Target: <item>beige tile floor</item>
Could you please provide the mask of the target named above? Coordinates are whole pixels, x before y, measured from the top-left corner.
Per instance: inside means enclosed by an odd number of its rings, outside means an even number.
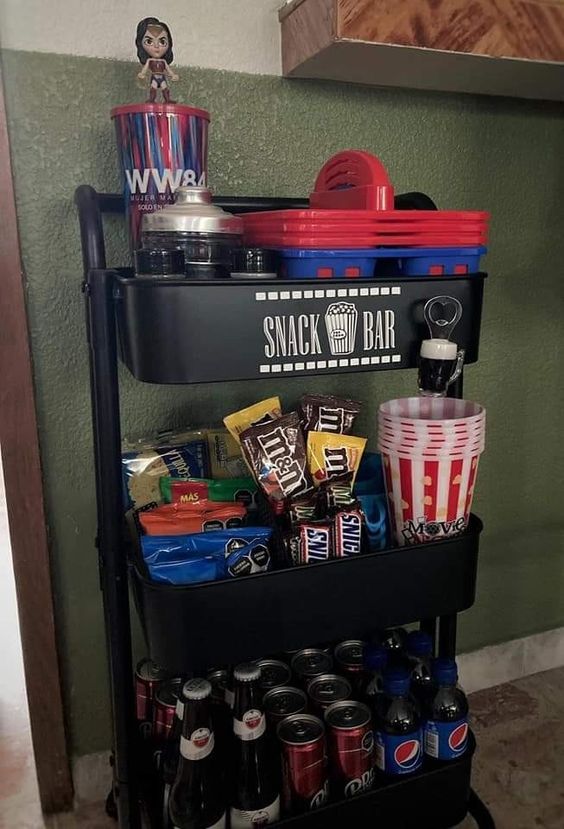
[[[473,786],[492,811],[498,829],[564,829],[564,667],[473,694],[471,700],[473,723],[479,746],[474,765]],[[102,804],[89,804],[72,814],[53,816],[47,823],[48,829],[115,829],[116,824],[105,816]],[[3,824],[2,819],[2,805],[0,801],[0,828],[18,829],[29,824]],[[475,829],[474,821],[467,819],[458,829]]]

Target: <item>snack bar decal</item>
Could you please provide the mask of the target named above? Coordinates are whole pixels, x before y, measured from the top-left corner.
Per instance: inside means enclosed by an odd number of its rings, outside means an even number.
[[[263,340],[260,373],[312,370],[363,365],[401,363],[402,355],[396,351],[396,315],[389,299],[401,296],[401,286],[384,286],[377,288],[323,289],[256,292],[255,299],[266,304],[268,309],[262,320]],[[309,300],[308,309],[312,307],[311,299],[319,299],[319,310],[311,310],[307,313],[292,313],[292,300]],[[285,362],[295,358],[298,362]],[[380,296],[388,299],[379,302]]]

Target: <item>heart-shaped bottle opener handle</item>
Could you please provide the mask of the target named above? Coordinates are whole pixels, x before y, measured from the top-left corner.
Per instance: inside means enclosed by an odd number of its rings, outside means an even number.
[[[457,298],[449,296],[439,296],[431,298],[427,301],[424,307],[424,317],[430,332],[431,338],[450,339],[452,332],[459,321],[462,315],[463,310],[462,305]]]

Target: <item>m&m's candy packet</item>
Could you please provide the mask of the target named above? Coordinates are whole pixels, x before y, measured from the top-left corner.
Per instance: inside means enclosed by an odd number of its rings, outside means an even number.
[[[283,501],[289,498],[295,498],[309,491],[312,487],[312,481],[307,465],[305,442],[297,412],[292,412],[275,420],[251,427],[241,433],[240,438],[243,451],[248,464],[268,499],[275,501]]]
[[[354,401],[329,395],[313,394],[303,394],[300,403],[300,411],[302,426],[305,432],[313,431],[330,433],[351,434],[355,420],[361,409],[361,403]]]
[[[351,486],[353,486],[357,471],[367,442],[365,438],[340,434],[310,431],[308,434],[307,447],[308,466],[315,486],[350,475]]]
[[[226,427],[237,442],[240,442],[240,436],[242,432],[251,427],[276,420],[282,416],[282,411],[279,397],[273,397],[259,402],[226,416],[223,421]]]

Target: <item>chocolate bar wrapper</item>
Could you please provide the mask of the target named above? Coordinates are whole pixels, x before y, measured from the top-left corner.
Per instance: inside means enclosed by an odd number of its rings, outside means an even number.
[[[362,552],[363,526],[363,515],[360,509],[344,509],[337,511],[334,517],[333,528],[333,534],[334,554],[337,558],[357,555]]]
[[[333,514],[336,510],[356,506],[358,503],[353,495],[352,480],[352,475],[350,474],[326,482],[320,486],[318,490],[319,500],[321,504],[320,509],[324,509],[324,514]]]
[[[351,484],[354,488],[354,482],[366,443],[366,439],[349,435],[319,432],[309,432],[307,444],[308,465],[313,478],[314,485],[319,486],[323,483],[347,476],[351,476]]]
[[[304,495],[312,489],[312,481],[307,465],[305,444],[297,413],[294,412],[283,416],[274,421],[250,428],[240,434],[242,450],[249,466],[268,499],[279,501]]]
[[[330,433],[351,434],[355,420],[361,409],[361,403],[351,400],[343,399],[329,395],[306,394],[301,397],[300,406],[302,426],[305,432],[314,431]]]
[[[228,430],[237,443],[240,443],[240,434],[250,427],[270,422],[279,418],[282,416],[281,404],[279,397],[273,397],[254,404],[250,406],[226,416],[223,421]]]
[[[325,519],[316,521],[301,521],[298,526],[299,538],[299,555],[301,564],[306,564],[327,561],[333,557],[333,521]]]
[[[313,491],[307,495],[297,498],[291,500],[288,509],[291,525],[294,526],[301,520],[312,520],[321,517],[320,512],[320,500],[317,492]]]

